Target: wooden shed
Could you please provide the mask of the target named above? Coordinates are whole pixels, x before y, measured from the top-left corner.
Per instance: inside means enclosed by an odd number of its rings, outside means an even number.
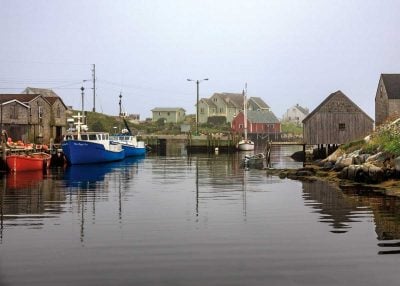
[[[364,137],[373,131],[373,120],[341,91],[336,91],[330,95],[303,120],[304,128],[303,130],[304,142],[309,145],[327,144],[344,144]]]

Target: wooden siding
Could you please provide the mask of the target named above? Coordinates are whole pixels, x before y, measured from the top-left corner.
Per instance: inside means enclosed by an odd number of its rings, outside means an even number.
[[[373,128],[373,120],[366,114],[344,94],[340,90],[328,96],[320,105],[305,118],[303,122],[304,126],[303,133],[305,142],[312,145],[319,144],[343,144],[360,139],[372,132]]]
[[[364,137],[373,131],[373,122],[362,113],[317,113],[304,124],[304,139],[307,144],[344,144]],[[343,123],[345,124],[345,130],[339,130],[339,124]]]

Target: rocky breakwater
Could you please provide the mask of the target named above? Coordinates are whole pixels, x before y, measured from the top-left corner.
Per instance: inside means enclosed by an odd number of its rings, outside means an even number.
[[[339,149],[318,164],[325,170],[332,170],[338,172],[338,178],[351,180],[356,182],[370,184],[378,184],[391,179],[395,179],[399,178],[400,170],[400,157],[395,157],[390,153],[381,151],[375,154],[362,154],[360,149],[347,154],[343,150]]]

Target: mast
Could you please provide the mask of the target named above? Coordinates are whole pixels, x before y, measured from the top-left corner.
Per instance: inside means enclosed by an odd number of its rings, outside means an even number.
[[[244,105],[244,139],[247,140],[247,102],[246,98],[247,88],[247,84],[246,82],[245,89],[244,91],[243,89]]]

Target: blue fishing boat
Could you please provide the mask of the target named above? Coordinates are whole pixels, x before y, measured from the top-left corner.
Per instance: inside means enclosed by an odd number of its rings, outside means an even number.
[[[136,136],[129,134],[131,133],[125,132],[124,133],[124,129],[122,134],[110,135],[110,142],[113,144],[120,144],[125,152],[125,156],[127,157],[136,156],[142,156],[146,154],[146,147],[144,142],[142,141],[137,141],[137,140]]]
[[[104,132],[81,132],[81,124],[80,119],[81,117],[79,113],[75,118],[78,118],[77,128],[77,132],[72,133],[72,132],[64,136],[64,139],[61,145],[68,164],[72,165],[79,164],[88,164],[118,161],[125,158],[125,152],[120,144],[110,142],[108,133]]]

